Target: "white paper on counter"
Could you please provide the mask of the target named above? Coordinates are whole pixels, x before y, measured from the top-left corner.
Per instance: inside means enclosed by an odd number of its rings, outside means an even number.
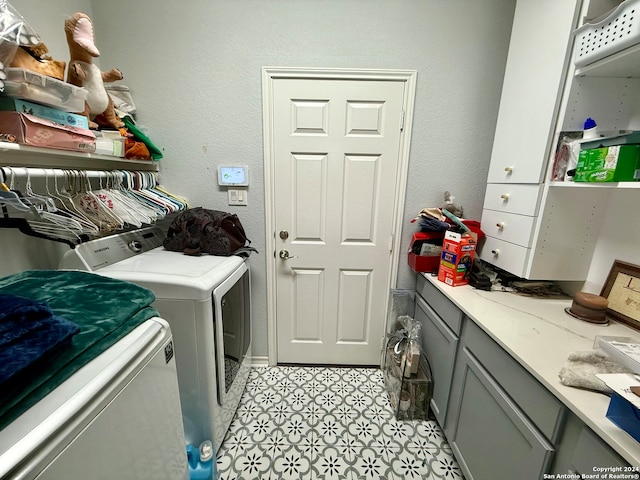
[[[630,387],[635,386],[640,387],[640,375],[622,373],[620,374],[597,374],[596,376],[605,382],[608,387],[631,403],[635,408],[640,409],[640,397],[631,392]]]

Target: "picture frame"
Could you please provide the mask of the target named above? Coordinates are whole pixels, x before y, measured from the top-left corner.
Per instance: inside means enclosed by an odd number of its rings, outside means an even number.
[[[606,315],[637,330],[640,330],[640,266],[619,260],[615,260],[609,273],[600,295],[608,299],[609,302]]]

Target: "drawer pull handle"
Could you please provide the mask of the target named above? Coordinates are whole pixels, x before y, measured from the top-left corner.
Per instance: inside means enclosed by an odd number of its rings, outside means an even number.
[[[504,168],[504,171],[509,173],[513,172],[514,167],[510,166],[508,166]]]
[[[511,194],[505,193],[507,194],[503,194],[499,197],[503,200],[505,200],[505,201],[509,199],[510,195]]]
[[[505,224],[504,222],[499,222],[496,224],[497,228],[502,229],[504,228]]]
[[[498,249],[494,249],[490,251],[492,252],[491,253],[495,256],[499,256],[500,250]]]

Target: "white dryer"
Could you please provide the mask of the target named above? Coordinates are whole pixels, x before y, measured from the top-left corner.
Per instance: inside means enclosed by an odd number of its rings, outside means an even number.
[[[80,269],[131,282],[147,288],[154,292],[156,299],[153,305],[170,324],[173,335],[186,442],[197,445],[206,440],[212,440],[217,451],[222,443],[245,387],[250,368],[251,354],[251,330],[250,273],[246,258],[238,256],[225,257],[206,255],[194,257],[166,250],[162,245],[165,234],[158,227],[149,227],[86,242],[65,253],[60,265],[61,269]]]

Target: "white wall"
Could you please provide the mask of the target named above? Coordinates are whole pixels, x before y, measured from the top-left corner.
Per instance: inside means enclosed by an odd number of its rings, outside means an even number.
[[[260,69],[264,66],[394,68],[419,71],[402,244],[407,246],[415,227],[409,222],[422,208],[441,205],[444,190],[450,190],[464,207],[467,218],[480,219],[486,180],[515,0],[403,0],[220,0],[171,2],[164,0],[89,1],[97,44],[102,53],[99,63],[104,69],[121,68],[139,110],[138,122],[166,155],[161,164],[162,183],[170,190],[187,197],[191,204],[237,212],[260,255],[251,256],[254,317],[254,354],[267,357],[267,340],[265,262],[273,255],[265,250],[264,195]],[[22,0],[18,8],[44,36],[56,58],[68,59],[62,24],[65,16],[83,8],[87,2]],[[251,179],[248,207],[228,207],[226,193],[215,184],[217,164],[239,162],[250,165]],[[399,275],[398,287],[412,288],[416,277],[402,260]]]
[[[607,214],[600,233],[586,282],[583,289],[589,292],[599,294],[606,280],[613,263],[617,259],[634,264],[640,265],[640,210],[638,206],[638,189],[621,189],[613,192],[609,200]]]

